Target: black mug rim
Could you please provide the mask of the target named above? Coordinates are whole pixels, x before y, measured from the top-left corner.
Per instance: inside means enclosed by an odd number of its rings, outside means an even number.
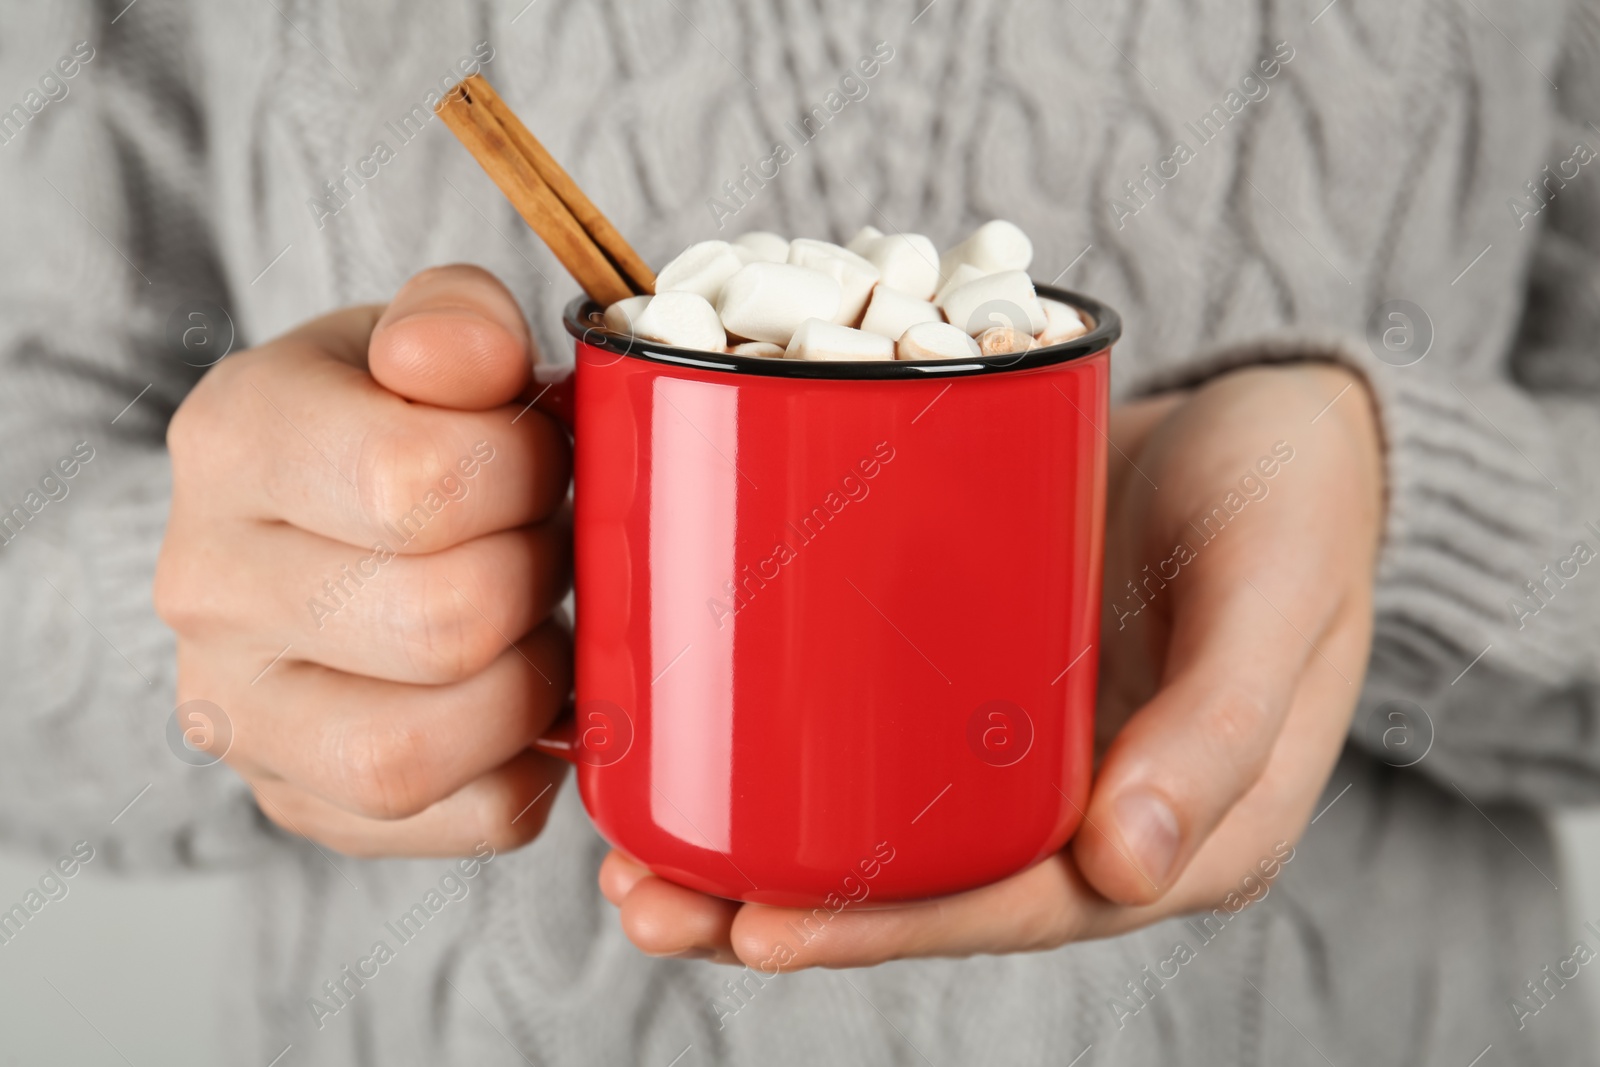
[[[1001,373],[1034,369],[1084,358],[1106,350],[1121,337],[1121,316],[1109,306],[1087,295],[1049,285],[1035,285],[1038,295],[1068,304],[1091,317],[1095,329],[1068,341],[1023,352],[961,360],[895,361],[815,361],[734,355],[669,346],[610,331],[595,322],[604,308],[584,294],[569,302],[562,317],[565,328],[577,340],[616,355],[692,369],[775,377],[845,380],[880,379],[913,379]]]

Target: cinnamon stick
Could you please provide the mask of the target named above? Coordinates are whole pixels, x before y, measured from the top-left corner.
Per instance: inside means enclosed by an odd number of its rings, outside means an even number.
[[[528,225],[534,229],[591,298],[604,306],[633,295],[633,289],[564,202],[547,185],[501,123],[464,82],[453,89],[437,107],[437,113],[498,186]]]
[[[654,294],[655,274],[581,189],[480,74],[469,77],[464,81],[475,100],[481,101],[498,121],[537,173],[612,261],[638,294]]]

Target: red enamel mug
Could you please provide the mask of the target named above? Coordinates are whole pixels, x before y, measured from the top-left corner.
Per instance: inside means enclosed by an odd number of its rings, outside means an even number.
[[[972,361],[836,363],[768,359],[673,348],[605,331],[595,304],[579,298],[564,319],[578,343],[568,396],[575,451],[576,694],[574,710],[537,747],[573,760],[584,805],[603,837],[665,879],[721,897],[787,906],[926,898],[980,886],[1023,869],[1064,846],[1080,820],[1090,787],[1105,503],[1109,350],[1121,331],[1116,312],[1088,297],[1040,286],[1039,293],[1076,306],[1094,329],[1065,344]]]

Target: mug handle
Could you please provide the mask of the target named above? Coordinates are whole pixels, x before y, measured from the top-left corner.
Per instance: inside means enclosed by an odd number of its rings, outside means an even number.
[[[574,395],[575,367],[536,363],[533,369],[533,407],[557,420],[569,434],[573,434],[575,422]],[[569,699],[546,732],[531,742],[531,749],[577,764],[577,737],[574,701]]]

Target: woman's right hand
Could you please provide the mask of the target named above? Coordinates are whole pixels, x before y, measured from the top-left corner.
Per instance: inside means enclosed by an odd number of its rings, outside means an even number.
[[[542,828],[565,764],[528,749],[564,705],[571,690],[571,639],[553,612],[570,585],[569,446],[562,428],[540,410],[515,402],[530,382],[532,341],[515,300],[496,279],[475,267],[451,266],[420,273],[386,306],[342,309],[215,365],[179,408],[167,432],[173,471],[172,508],[154,583],[157,611],[178,635],[178,701],[208,700],[222,710],[207,742],[249,783],[263,811],[283,828],[353,855],[457,855],[486,840],[498,850],[526,843]]]

